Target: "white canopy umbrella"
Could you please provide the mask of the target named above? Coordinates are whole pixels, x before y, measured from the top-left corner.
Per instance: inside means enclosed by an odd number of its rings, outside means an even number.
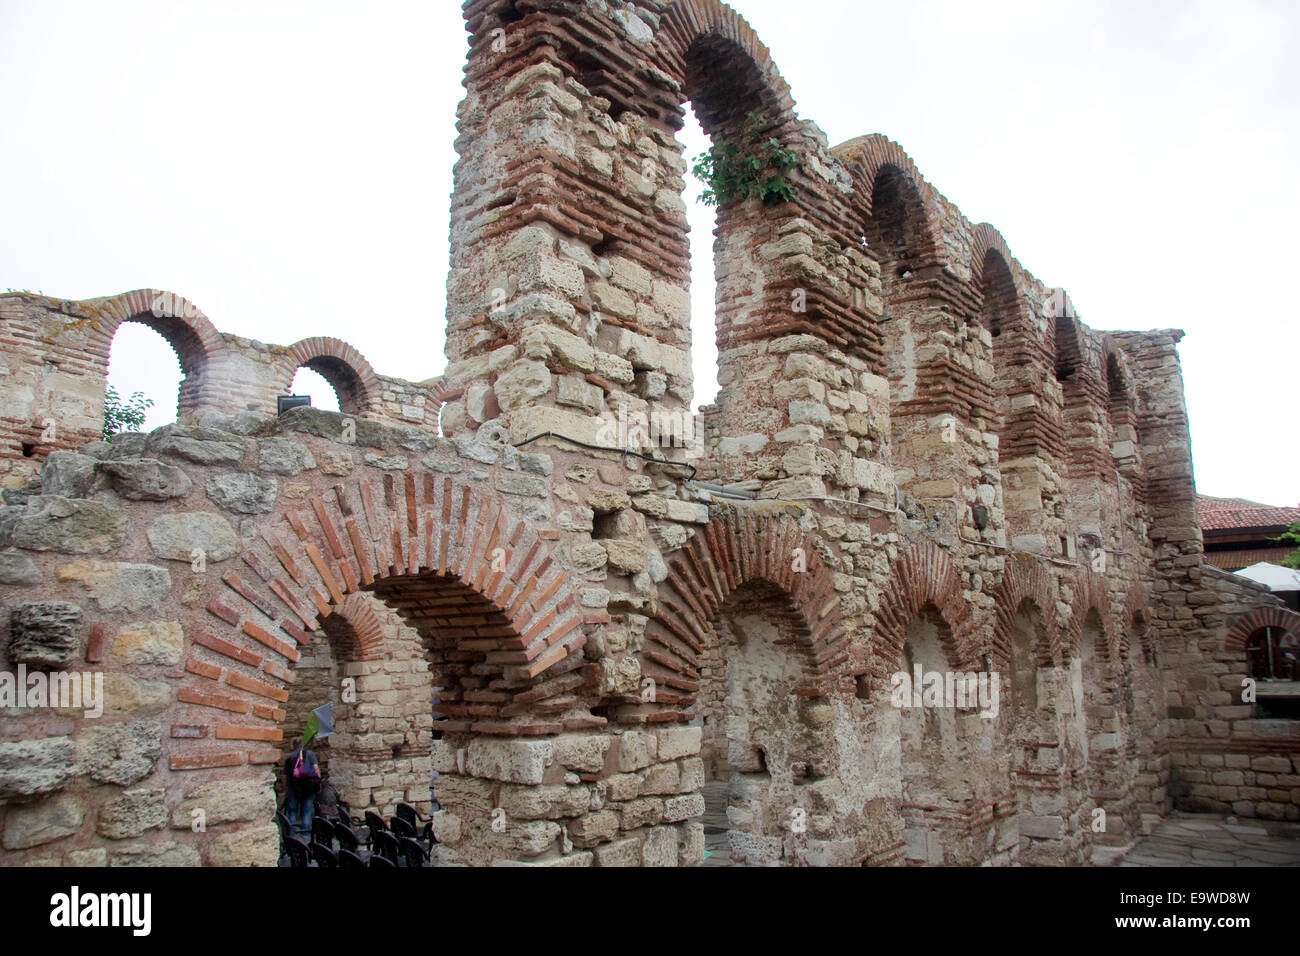
[[[1273,591],[1300,591],[1300,570],[1294,570],[1278,565],[1265,562],[1261,562],[1240,570],[1235,573],[1268,587]]]

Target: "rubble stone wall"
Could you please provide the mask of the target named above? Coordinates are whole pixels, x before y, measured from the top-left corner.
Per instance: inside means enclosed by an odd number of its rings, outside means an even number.
[[[1067,294],[1032,277],[992,226],[971,223],[922,177],[900,146],[877,134],[834,147],[795,105],[767,50],[740,17],[717,0],[467,0],[466,97],[459,109],[444,375],[416,384],[380,376],[347,343],[317,338],[281,348],[222,334],[186,300],[153,289],[79,303],[23,294],[0,297],[6,410],[0,425],[0,580],[6,665],[43,673],[103,672],[105,712],[16,706],[0,711],[0,834],[6,863],[275,863],[274,767],[311,708],[330,699],[339,722],[328,746],[331,776],[355,809],[427,804],[436,769],[438,863],[559,865],[694,865],[702,861],[705,778],[728,782],[728,852],[750,865],[1073,864],[1126,845],[1178,800],[1295,820],[1294,736],[1252,723],[1227,687],[1244,665],[1239,631],[1263,612],[1203,565],[1176,331],[1101,333],[1081,323]],[[688,100],[716,143],[735,141],[761,116],[762,134],[799,155],[792,200],[724,202],[715,234],[720,395],[695,420],[682,121]],[[120,321],[145,321],[172,342],[185,373],[175,426],[99,442],[107,348]],[[906,697],[898,675],[929,672],[1001,688],[991,707]],[[275,418],[274,401],[304,364],[334,384],[342,412],[296,409]],[[1211,756],[1243,779],[1213,779]]]

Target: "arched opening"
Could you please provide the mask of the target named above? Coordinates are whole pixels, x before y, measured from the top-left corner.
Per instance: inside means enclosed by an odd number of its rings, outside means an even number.
[[[978,748],[970,746],[980,730],[970,722],[980,720],[976,686],[961,686],[966,675],[954,674],[952,631],[933,605],[926,606],[910,621],[904,641],[901,673],[894,676],[893,703],[898,708],[901,776],[901,805],[906,863],[911,866],[979,863],[989,852],[982,827],[969,825],[982,788],[971,769]]]
[[[984,256],[981,272],[981,298],[980,321],[993,339],[995,362],[1008,357],[1006,351],[1011,345],[1011,341],[1017,331],[1017,295],[1014,282],[1007,262],[997,249],[988,249]]]
[[[343,360],[323,355],[304,363],[296,369],[291,390],[291,394],[311,394],[313,407],[349,414],[361,414],[365,409],[367,400],[366,389],[357,372]]]
[[[321,766],[322,784],[333,788],[343,813],[335,813],[324,798],[314,806],[314,815],[328,819],[333,827],[318,828],[303,839],[310,844],[319,843],[337,859],[354,848],[363,861],[377,850],[372,841],[367,849],[355,849],[353,841],[368,842],[366,825],[351,826],[370,812],[378,815],[393,832],[401,826],[392,822],[401,804],[413,808],[420,817],[429,817],[433,806],[431,760],[433,679],[421,635],[393,609],[374,596],[363,592],[351,595],[320,622],[323,635],[299,647],[300,655],[279,722],[284,737],[280,757],[275,766],[277,804],[288,817],[285,758],[294,739],[301,738],[312,712],[328,703],[333,721],[333,732],[308,744]],[[352,840],[339,833],[339,824],[352,830]],[[280,865],[291,865],[292,858],[285,854]],[[427,840],[418,840],[426,852],[431,850]],[[312,847],[318,863],[322,855]]]
[[[331,381],[313,368],[302,365],[295,373],[290,391],[294,395],[308,395],[311,399],[311,406],[317,409],[336,412],[341,412],[339,395]]]
[[[807,317],[791,314],[789,293],[756,251],[773,235],[774,224],[797,215],[797,202],[761,202],[755,189],[742,199],[737,178],[718,174],[741,156],[765,163],[772,140],[797,148],[792,112],[742,41],[708,29],[689,40],[681,56],[684,125],[673,122],[687,162],[684,223],[689,229],[688,262],[692,319],[689,339],[694,373],[693,403],[706,409],[699,425],[706,433],[737,437],[766,401],[755,375],[753,349],[746,343],[770,336],[776,323],[789,325]],[[722,465],[705,462],[705,473],[712,478],[730,482],[753,478],[753,460],[729,454]],[[700,199],[707,187],[698,174],[696,161],[704,156],[713,162],[714,179],[707,183],[717,205],[706,205]],[[671,389],[658,400],[670,407],[682,389]],[[693,23],[689,31],[696,34],[700,25]]]
[[[863,240],[867,252],[880,266],[883,314],[886,331],[886,372],[891,385],[892,404],[914,398],[917,389],[916,331],[909,303],[918,310],[924,307],[924,295],[917,300],[919,270],[924,263],[922,258],[928,244],[925,237],[923,202],[915,183],[898,166],[884,165],[878,171],[872,184],[871,214],[863,226]]]
[[[1086,797],[1091,797],[1093,824],[1089,829],[1094,844],[1115,846],[1126,844],[1131,836],[1133,806],[1122,722],[1124,682],[1116,661],[1112,656],[1099,611],[1094,607],[1089,609],[1080,635],[1080,659],[1082,671],[1082,703],[1081,726],[1084,743],[1084,766],[1080,778]]]
[[[1026,453],[1026,442],[1032,442],[1035,403],[1028,404],[1014,400],[1019,394],[1032,390],[1033,383],[1023,381],[1020,377],[1025,368],[1026,352],[1023,329],[1019,323],[1017,294],[1014,281],[1007,262],[997,249],[989,249],[984,256],[980,276],[980,321],[991,337],[995,383],[994,393],[999,437],[999,458],[1005,462]]]
[[[1300,636],[1281,627],[1265,626],[1252,633],[1246,640],[1245,651],[1248,675],[1258,680],[1277,680],[1300,681]]]
[[[1055,376],[1057,381],[1062,384],[1072,383],[1083,359],[1076,319],[1071,315],[1058,313],[1055,318]],[[1062,304],[1060,312],[1068,312],[1067,308]]]
[[[769,865],[793,862],[788,841],[805,829],[794,822],[797,815],[808,812],[796,796],[799,786],[814,783],[826,770],[823,756],[810,736],[804,712],[809,700],[793,693],[805,677],[809,660],[797,638],[807,633],[799,615],[785,595],[773,585],[758,580],[736,589],[725,602],[713,626],[718,640],[700,656],[701,684],[692,723],[701,727],[704,775],[706,866]]]
[[[524,711],[555,722],[544,732],[559,733],[575,702],[564,695],[523,706],[514,696],[531,688],[540,663],[534,645],[547,649],[547,626],[556,614],[536,616],[540,634],[525,648],[508,612],[488,598],[505,575],[475,561],[468,576],[423,571],[380,578],[330,606],[333,612],[320,620],[322,636],[299,642],[298,678],[275,717],[287,742],[300,735],[308,713],[327,702],[334,708],[336,729],[319,753],[329,778],[354,819],[347,840],[337,826],[316,839],[323,849],[307,845],[313,859],[333,863],[326,850],[342,862],[353,837],[360,838],[359,857],[388,851],[372,837],[381,831],[392,836],[392,855],[402,866],[476,863],[521,853],[532,857],[561,854],[558,824],[544,825],[556,840],[519,846],[520,830],[497,827],[494,819],[508,809],[513,818],[527,814],[533,779],[493,762],[502,753],[483,741],[512,737],[511,719]],[[526,583],[515,605],[532,595],[543,609],[552,598],[563,608],[574,600],[554,597],[564,579],[556,577],[537,596]],[[402,813],[416,818],[414,833],[404,832]],[[441,825],[448,819],[451,835],[445,844]],[[530,565],[538,550],[534,547],[524,565]],[[497,788],[484,800],[484,788]]]
[[[1058,714],[1059,671],[1053,665],[1043,627],[1043,609],[1027,598],[1020,603],[1010,627],[1008,736],[1011,753],[1012,787],[1016,797],[1019,844],[1018,860],[1023,864],[1060,864],[1064,861],[1061,846],[1065,837],[1061,788],[1062,752]]]
[[[688,175],[686,197],[689,234],[692,367],[694,374],[694,400],[696,407],[713,404],[719,389],[719,370],[718,329],[716,324],[717,278],[715,271],[715,245],[720,242],[717,229],[718,215],[716,207],[705,203],[701,198],[706,186],[693,175]],[[677,134],[683,144],[686,158],[697,157],[707,151],[712,144],[700,123],[692,104],[686,103],[685,126]]]
[[[106,418],[117,424],[113,431],[148,431],[177,421],[181,402],[181,393],[188,379],[177,350],[167,338],[149,324],[139,321],[128,321],[120,324],[113,336],[109,352],[107,386],[113,394],[106,394]],[[136,424],[129,421],[135,412],[143,412],[143,422]],[[142,400],[152,401],[153,405],[146,407]]]

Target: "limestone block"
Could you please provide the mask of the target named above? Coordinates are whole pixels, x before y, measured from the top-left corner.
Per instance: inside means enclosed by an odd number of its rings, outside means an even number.
[[[189,829],[194,819],[193,811],[201,810],[207,826],[217,826],[225,823],[247,821],[263,821],[275,815],[275,795],[269,780],[228,780],[205,783],[187,791],[184,798],[172,813],[171,826],[178,829]]]
[[[229,521],[221,515],[211,512],[184,512],[163,515],[155,520],[146,533],[154,554],[159,557],[186,562],[192,561],[192,551],[202,550],[206,562],[211,563],[233,558],[238,550],[238,538]]]
[[[703,815],[705,811],[704,797],[700,794],[694,793],[669,798],[664,801],[664,822],[669,823],[678,822]]]
[[[650,766],[656,760],[658,740],[655,734],[637,731],[627,731],[617,737],[618,743],[618,768],[620,772],[630,772]]]
[[[251,866],[274,867],[278,865],[279,853],[279,831],[275,822],[256,827],[246,828],[235,832],[219,834],[206,847],[207,865],[221,867],[247,867]]]
[[[155,608],[165,599],[171,587],[171,577],[167,569],[156,565],[93,561],[78,561],[59,567],[56,577],[60,582],[79,582],[104,610],[122,610],[134,612]]]
[[[641,861],[641,841],[634,837],[628,837],[623,839],[599,845],[595,848],[594,852],[598,866],[623,867],[632,867],[639,866]]]
[[[20,850],[46,844],[74,834],[80,829],[85,810],[81,801],[69,794],[60,794],[32,804],[25,804],[12,807],[5,816],[3,847],[8,850]]]
[[[606,753],[612,740],[608,735],[567,735],[553,739],[555,759],[566,768],[589,773],[599,772],[604,766]]]
[[[52,737],[43,739],[8,742],[0,742],[0,798],[36,796],[62,789],[78,771],[77,747],[69,737]]]
[[[171,686],[168,682],[143,679],[119,672],[106,674],[103,681],[104,713],[111,716],[137,714],[141,716],[158,713],[171,703]]]
[[[202,864],[198,851],[189,846],[174,842],[165,843],[143,844],[115,848],[109,859],[109,866],[114,867],[145,867],[198,866]],[[274,831],[276,825],[270,824],[270,829]]]
[[[23,585],[40,584],[44,578],[42,573],[33,560],[27,555],[19,551],[8,550],[0,552],[0,584]]]
[[[547,740],[497,740],[480,738],[472,741],[467,749],[466,767],[468,772],[476,776],[516,783],[541,784],[547,765],[554,759],[553,744]]]
[[[78,738],[80,768],[98,782],[126,786],[136,783],[151,774],[161,754],[162,742],[160,725],[150,722],[137,721],[127,724],[118,724],[102,728],[93,728]]]
[[[163,788],[139,788],[132,790],[127,790],[101,807],[98,815],[96,828],[99,835],[115,840],[136,837],[151,829],[162,828],[167,824],[167,814],[164,802],[165,792]]]
[[[112,653],[126,664],[176,665],[180,662],[184,644],[183,628],[179,622],[156,620],[131,625],[118,632],[112,646]]]
[[[658,826],[651,829],[642,848],[642,862],[644,866],[655,867],[676,866],[678,862],[678,835],[677,828],[669,826]]]
[[[42,494],[73,498],[85,498],[95,490],[97,461],[93,457],[69,451],[54,451],[49,454],[41,469],[40,480]]]
[[[262,439],[257,442],[259,471],[270,474],[292,476],[316,467],[316,463],[310,450],[300,443],[289,439],[275,437]]]
[[[39,496],[30,500],[27,511],[16,518],[12,533],[12,543],[19,548],[37,551],[55,551],[78,554],[104,552],[120,546],[126,538],[128,519],[125,509],[98,501]]]
[[[657,732],[658,739],[657,756],[660,761],[665,761],[695,756],[700,753],[702,737],[702,727],[675,726],[661,729]]]
[[[498,403],[505,412],[525,406],[550,392],[552,381],[551,375],[545,364],[533,360],[523,359],[518,361],[496,380],[494,388]]]

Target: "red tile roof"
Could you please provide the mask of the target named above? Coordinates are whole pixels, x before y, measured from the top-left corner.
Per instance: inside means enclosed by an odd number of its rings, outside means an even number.
[[[1220,498],[1198,495],[1197,508],[1202,529],[1207,531],[1258,528],[1284,528],[1300,521],[1300,507],[1276,507],[1237,498]]]

